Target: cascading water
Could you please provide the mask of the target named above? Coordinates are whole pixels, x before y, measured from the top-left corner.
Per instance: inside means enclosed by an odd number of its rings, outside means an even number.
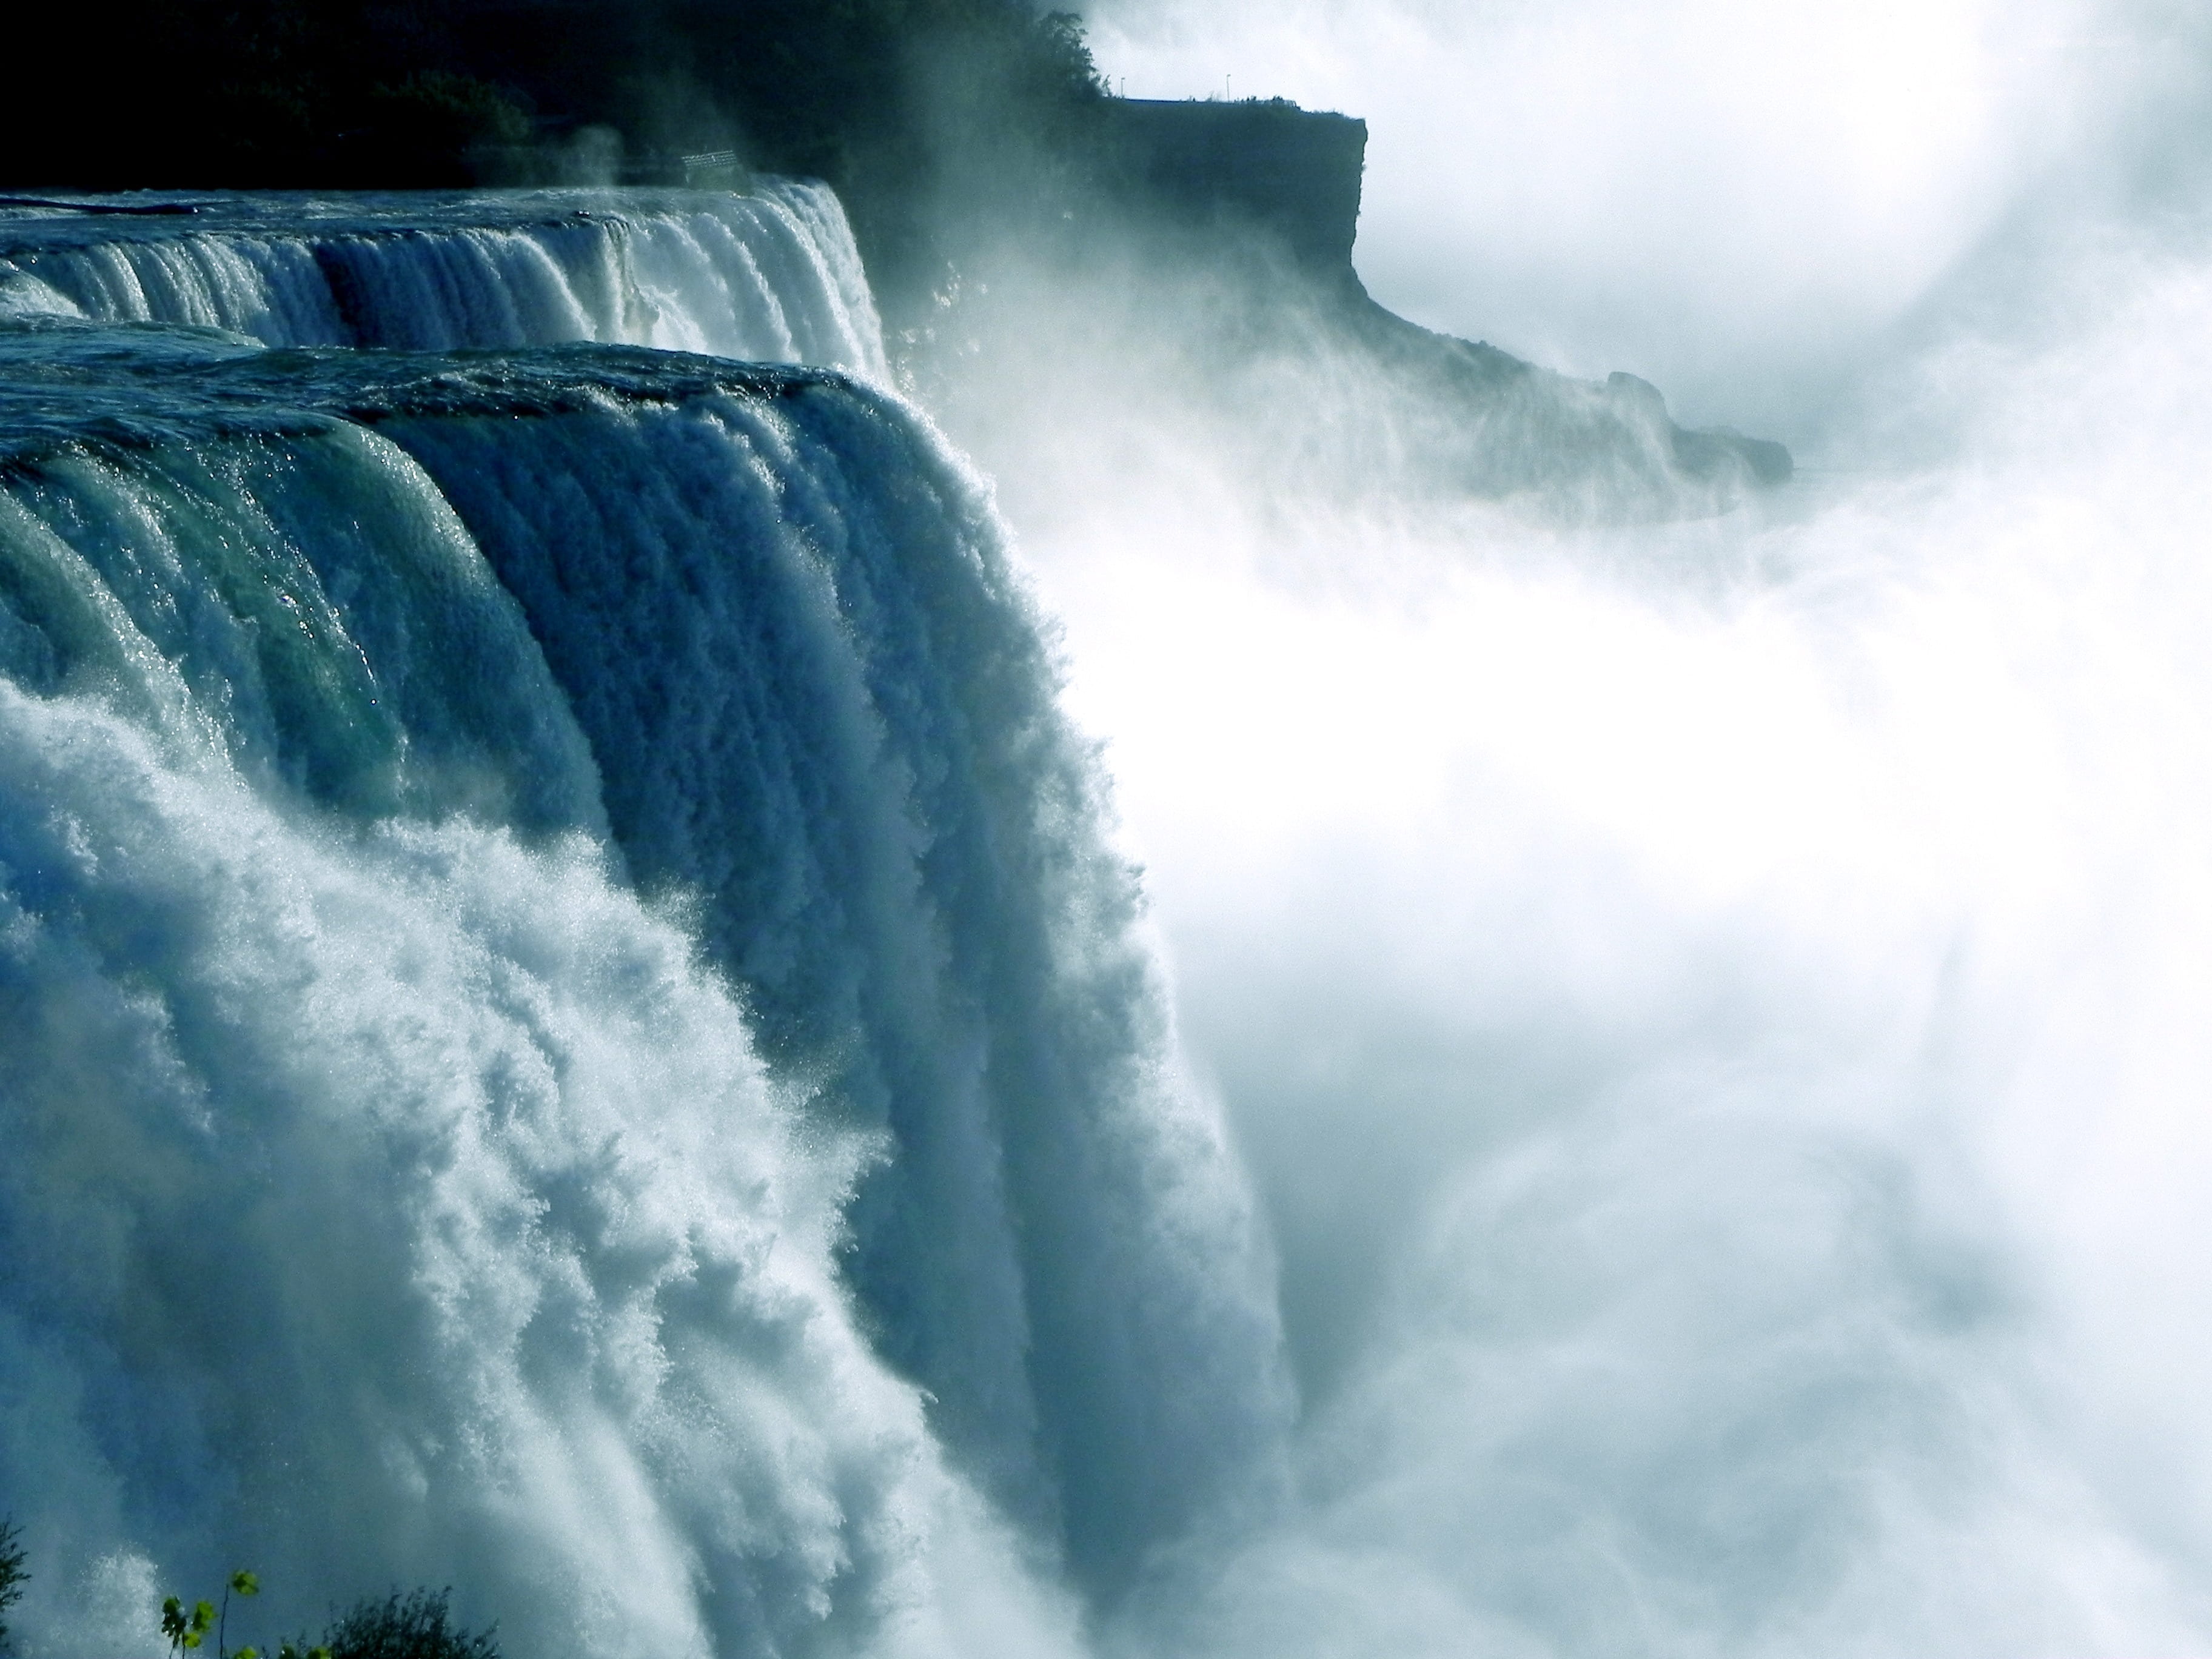
[[[882,380],[885,364],[872,300],[839,203],[820,185],[771,179],[752,194],[574,190],[447,196],[245,197],[176,198],[177,214],[117,221],[52,209],[0,207],[0,316],[55,313],[109,322],[151,321],[220,328],[275,346],[330,344],[438,350],[589,341],[629,343],[750,360],[810,362]]]
[[[285,1626],[313,1618],[328,1586],[444,1581],[523,1651],[836,1652],[975,1644],[945,1566],[1003,1584],[981,1620],[1026,1651],[1064,1620],[1023,1575],[1048,1563],[1104,1595],[1269,1456],[1287,1413],[1256,1237],[1218,1124],[1177,1072],[1129,869],[1103,844],[1096,763],[1054,707],[1054,672],[980,483],[905,407],[840,375],[604,345],[466,356],[259,348],[230,332],[48,313],[0,334],[0,770],[5,1174],[0,1176],[0,1489],[54,1572],[16,1620],[31,1651],[134,1651],[154,1643],[153,1595],[254,1559]],[[72,270],[211,258],[245,239],[71,251]],[[440,267],[434,238],[410,234],[375,254]],[[69,260],[17,256],[58,289]]]
[[[1935,353],[1865,447],[1922,461],[1809,477],[1754,511],[1662,529],[1565,531],[1482,505],[1379,509],[1250,486],[1151,372],[1115,378],[1115,339],[1050,333],[1085,404],[1146,417],[1091,427],[1047,398],[975,428],[1068,632],[1073,708],[1112,737],[1121,832],[983,483],[882,381],[872,311],[828,197],[776,188],[818,258],[653,265],[652,225],[737,226],[739,208],[670,196],[206,204],[173,223],[10,218],[0,313],[0,1491],[39,1575],[10,1619],[27,1656],[154,1654],[157,1598],[252,1565],[267,1585],[249,1639],[313,1625],[330,1599],[441,1583],[514,1655],[1501,1656],[2185,1656],[2212,1632],[2212,1476],[2203,1455],[2202,971],[2212,932],[2203,754],[2208,238],[2094,249],[2031,334]],[[641,349],[681,343],[787,360],[747,365]],[[1177,1031],[1149,927],[1174,951]]]

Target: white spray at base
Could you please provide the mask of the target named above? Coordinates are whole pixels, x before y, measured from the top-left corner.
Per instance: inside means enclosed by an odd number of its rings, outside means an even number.
[[[1048,534],[1025,526],[1048,602],[1069,619],[1073,708],[1100,731],[1176,969],[1183,1039],[1223,1091],[1279,1249],[1285,1334],[1303,1393],[1293,1501],[1277,1524],[1218,1534],[1157,1601],[1149,1650],[1224,1655],[2190,1655],[2212,1650],[2212,1454],[2197,1407],[2211,1378],[2204,965],[2212,957],[2212,774],[2208,750],[2212,324],[2205,242],[2063,250],[2033,318],[2008,338],[1972,333],[1899,376],[1861,442],[1885,470],[1821,473],[1762,516],[1608,538],[1559,537],[1496,516],[1376,521],[1207,488],[1173,433],[1097,483],[1062,475]],[[1174,519],[1131,476],[1173,479]]]
[[[1265,1455],[1283,1417],[1273,1334],[1238,1181],[1210,1114],[1176,1075],[1157,977],[1133,939],[1131,875],[1100,843],[1093,767],[1053,707],[1050,664],[974,479],[896,403],[828,376],[575,352],[527,360],[428,360],[412,392],[340,356],[280,367],[392,398],[383,429],[471,484],[449,500],[392,439],[325,417],[283,416],[295,431],[199,431],[205,409],[178,398],[175,434],[147,447],[88,439],[13,457],[0,501],[0,998],[10,1040],[1,1060],[0,1482],[45,1572],[14,1620],[28,1654],[150,1651],[155,1596],[256,1565],[266,1636],[318,1620],[328,1595],[451,1581],[457,1617],[497,1621],[517,1652],[1034,1653],[1072,1639],[1060,1576],[1110,1589]],[[266,386],[258,353],[204,362],[201,388]]]
[[[1222,1134],[1180,1078],[1127,869],[1105,850],[1096,766],[1054,708],[1051,667],[977,482],[892,404],[816,377],[653,369],[616,352],[518,356],[453,399],[318,392],[367,422],[14,458],[0,531],[0,889],[7,1162],[0,1167],[0,1472],[42,1573],[17,1614],[34,1653],[151,1653],[153,1597],[255,1564],[276,1631],[318,1620],[325,1596],[451,1579],[458,1609],[526,1652],[2186,1656],[2212,1642],[2212,1475],[2195,1412],[2206,1386],[2203,963],[2212,957],[2206,708],[2206,260],[2106,258],[2021,349],[1934,360],[1917,474],[1825,482],[1760,519],[1573,538],[1486,514],[1444,525],[1254,514],[1193,455],[1109,455],[1036,548],[1176,953],[1187,1040],[1224,1093],[1274,1241],[1299,1420],[1286,1422],[1266,1286]]]
[[[526,852],[509,836],[460,823],[343,836],[289,823],[216,764],[184,769],[94,706],[28,701],[5,692],[7,796],[43,810],[9,815],[4,947],[9,985],[6,1381],[8,1484],[58,1584],[24,1625],[29,1650],[148,1651],[151,1596],[233,1557],[260,1562],[272,1588],[355,1580],[368,1568],[404,1582],[449,1579],[532,1650],[772,1650],[843,1581],[848,1620],[915,1600],[908,1536],[927,1527],[936,1476],[915,1395],[874,1365],[845,1316],[830,1251],[862,1145],[807,1139],[748,1050],[738,1012],[681,934],[611,885],[586,844]],[[280,1604],[298,1619],[317,1611],[296,1592]],[[91,1564],[75,1606],[69,1563]]]

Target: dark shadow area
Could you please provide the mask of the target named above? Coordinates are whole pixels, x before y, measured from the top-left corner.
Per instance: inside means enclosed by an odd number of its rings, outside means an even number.
[[[865,249],[889,289],[934,283],[925,216],[952,149],[1005,155],[1010,133],[1055,137],[1064,112],[1103,98],[1073,18],[1007,0],[343,0],[308,7],[278,0],[128,0],[118,9],[38,8],[13,25],[16,63],[37,67],[43,96],[13,100],[0,114],[1,189],[46,191],[141,189],[408,189],[568,183],[736,183],[749,168],[824,179],[849,204]]]
[[[1124,319],[1117,340],[1201,383],[1214,414],[1336,489],[1574,496],[1577,516],[1708,512],[1789,474],[1780,447],[1674,426],[1652,388],[1624,376],[1600,386],[1562,380],[1489,347],[1428,333],[1369,301],[1352,267],[1366,133],[1364,121],[1273,100],[1165,102],[1109,98],[1075,16],[1012,0],[349,0],[307,8],[275,0],[128,0],[121,12],[40,9],[18,26],[20,61],[39,64],[48,95],[0,112],[1,186],[24,194],[134,189],[405,189],[577,184],[690,184],[740,188],[754,169],[823,179],[845,202],[898,362],[909,386],[956,404],[976,370],[1034,356],[1029,329],[1066,330],[1054,308]],[[1376,406],[1374,419],[1282,423],[1316,379]],[[1044,286],[1060,294],[1057,307],[985,302],[987,289]],[[57,120],[54,110],[98,111],[97,119]]]

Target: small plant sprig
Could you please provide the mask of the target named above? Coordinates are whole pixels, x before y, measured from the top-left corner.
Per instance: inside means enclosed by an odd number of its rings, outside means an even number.
[[[258,1574],[243,1569],[234,1571],[227,1581],[221,1608],[205,1600],[197,1601],[187,1613],[180,1597],[172,1595],[164,1601],[161,1617],[162,1633],[168,1641],[173,1659],[181,1659],[185,1652],[199,1649],[211,1627],[217,1636],[217,1659],[264,1659],[261,1650],[249,1645],[232,1651],[226,1645],[228,1609],[233,1595],[246,1599],[259,1594]],[[304,1648],[290,1640],[282,1643],[277,1659],[331,1659],[327,1647]]]
[[[204,1635],[216,1624],[216,1610],[213,1603],[204,1600],[198,1601],[189,1615],[185,1613],[180,1598],[173,1595],[164,1601],[161,1616],[162,1633],[168,1642],[173,1657],[185,1651],[198,1649],[203,1644]]]

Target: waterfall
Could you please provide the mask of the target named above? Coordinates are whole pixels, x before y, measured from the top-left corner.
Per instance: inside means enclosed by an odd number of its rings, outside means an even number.
[[[825,187],[801,181],[766,180],[756,192],[550,191],[443,197],[368,196],[329,200],[263,197],[216,198],[175,221],[85,223],[60,211],[0,210],[0,314],[48,312],[107,322],[164,322],[226,330],[272,346],[342,345],[441,350],[589,341],[628,343],[750,360],[811,362],[881,380],[885,368],[877,314],[841,205]]]
[[[976,481],[887,401],[811,386],[775,397],[538,422],[525,447],[499,422],[396,420],[381,426],[436,478],[520,604],[599,759],[609,821],[637,879],[696,892],[708,953],[736,973],[766,1052],[824,1068],[836,1096],[898,1150],[855,1204],[854,1285],[882,1322],[884,1356],[930,1389],[949,1441],[988,1470],[993,1491],[1031,1520],[1063,1522],[1078,1570],[1109,1584],[1267,1440],[1271,1320],[1216,1279],[1240,1254],[1224,1149],[1164,1072],[1171,1049],[1152,966],[1132,933],[1139,905],[1131,873],[1098,838],[1103,799],[1093,763],[1052,706],[1053,672]],[[1194,1365],[1191,1387],[1159,1386]]]
[[[1058,1577],[1110,1601],[1202,1513],[1265,1471],[1289,1413],[1260,1233],[1216,1113],[1182,1071],[1133,872],[1111,848],[1098,761],[1056,707],[1057,666],[981,482],[896,397],[836,372],[594,343],[465,353],[258,345],[440,303],[410,327],[590,335],[610,318],[743,331],[681,283],[738,265],[740,206],[550,226],[362,228],[273,234],[257,201],[232,228],[13,252],[17,282],[67,297],[0,328],[0,1489],[47,1572],[14,1620],[27,1653],[150,1652],[155,1600],[256,1565],[264,1638],[391,1583],[443,1583],[518,1650],[745,1654],[975,1650],[954,1610],[990,1583],[987,1626],[1059,1632]],[[799,349],[853,369],[866,291],[797,252],[763,272]],[[837,243],[835,203],[785,186],[780,220]],[[680,267],[708,223],[729,233],[724,264]]]
[[[669,191],[179,200],[188,215],[0,210],[0,1500],[34,1575],[5,1614],[22,1659],[155,1659],[161,1600],[260,1573],[228,1638],[265,1649],[360,1597],[441,1585],[516,1659],[1334,1659],[1350,1655],[1836,1659],[2201,1652],[2212,1570],[2203,1233],[2212,880],[2205,483],[2212,473],[2212,234],[2199,214],[1962,270],[1789,483],[1711,516],[1640,523],[1428,485],[1423,422],[1347,352],[1271,345],[1227,398],[1115,266],[991,286],[1016,349],[994,362],[944,328],[927,411],[895,387],[842,212],[818,186],[769,183],[745,198]],[[1668,434],[1650,389],[1628,380],[1500,403],[1467,453],[1607,492]],[[1236,299],[1188,269],[1158,292]]]

